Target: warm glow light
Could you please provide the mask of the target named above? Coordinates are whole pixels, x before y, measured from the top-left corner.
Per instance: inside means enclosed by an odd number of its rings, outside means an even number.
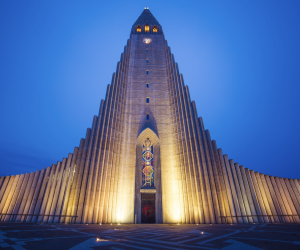
[[[97,237],[97,241],[100,241],[99,237],[98,239]]]
[[[118,225],[121,225],[119,222]]]
[[[149,25],[145,25],[145,32],[149,32]]]
[[[101,223],[98,225],[103,225]]]

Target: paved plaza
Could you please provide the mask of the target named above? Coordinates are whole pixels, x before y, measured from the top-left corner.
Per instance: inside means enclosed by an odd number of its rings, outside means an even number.
[[[63,224],[36,224],[14,223],[0,223],[0,248],[8,250],[11,249],[70,249],[74,250],[87,249],[110,249],[114,250],[129,249],[222,249],[227,250],[231,249],[238,250],[243,249],[247,250],[270,249],[300,249],[300,225],[294,224],[263,224],[241,225],[173,225],[160,224],[118,225],[114,224],[98,225],[92,224],[88,225],[76,224],[67,225]]]

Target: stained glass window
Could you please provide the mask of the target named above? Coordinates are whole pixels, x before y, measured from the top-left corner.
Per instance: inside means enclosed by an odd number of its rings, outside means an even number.
[[[153,149],[153,145],[151,145],[151,142],[148,137],[143,146],[143,151],[142,158],[143,156],[142,165],[142,188],[150,188],[154,187],[154,168]]]

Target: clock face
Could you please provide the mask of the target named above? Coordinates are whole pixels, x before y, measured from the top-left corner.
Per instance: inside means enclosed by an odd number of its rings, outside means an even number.
[[[152,42],[152,39],[150,38],[144,38],[143,41],[144,43],[148,44]]]

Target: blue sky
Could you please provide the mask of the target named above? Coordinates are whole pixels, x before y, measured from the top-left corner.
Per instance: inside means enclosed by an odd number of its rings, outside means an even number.
[[[0,148],[0,175],[8,175],[26,173],[50,166],[68,155],[85,135],[86,128],[91,126],[93,115],[98,114],[100,100],[105,97],[106,87],[111,81],[112,75],[129,36],[131,27],[143,10],[147,6],[163,27],[164,33],[191,93],[191,98],[196,101],[198,113],[204,120],[205,127],[210,130],[211,136],[230,158],[250,169],[271,175],[292,178],[300,178],[299,150],[300,130],[299,108],[300,78],[300,1],[162,1],[0,1],[0,97],[1,111]]]

